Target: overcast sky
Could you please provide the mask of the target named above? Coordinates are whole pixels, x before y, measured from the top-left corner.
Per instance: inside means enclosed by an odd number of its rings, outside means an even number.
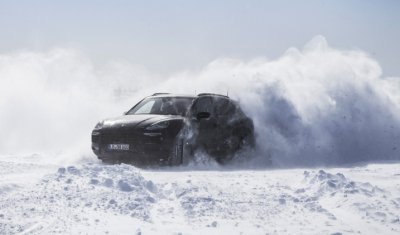
[[[42,0],[29,1],[11,0],[0,0],[0,53],[7,53],[20,50],[32,50],[43,51],[56,47],[68,47],[77,48],[96,61],[124,60],[143,65],[156,72],[168,73],[185,69],[198,68],[219,57],[230,57],[248,59],[261,56],[275,58],[280,55],[288,48],[294,46],[300,48],[316,35],[324,35],[332,47],[347,49],[362,49],[378,60],[383,68],[385,76],[400,76],[399,60],[400,48],[400,1],[392,0],[349,0],[259,1],[209,0],[193,1],[187,0],[149,1],[135,1],[111,0],[107,1],[71,0],[66,1]]]

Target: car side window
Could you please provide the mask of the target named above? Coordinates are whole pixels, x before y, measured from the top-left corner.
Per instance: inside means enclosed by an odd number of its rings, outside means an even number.
[[[217,115],[218,116],[224,116],[231,115],[232,109],[232,103],[226,98],[216,98],[214,104],[215,112]]]
[[[228,106],[226,110],[226,115],[231,116],[237,115],[238,113],[238,109],[237,105],[233,102],[229,102]]]
[[[213,103],[211,97],[200,97],[202,98],[198,98],[194,105],[192,109],[192,113],[195,115],[197,115],[197,113],[204,112],[209,112],[212,116],[214,112],[213,107]]]

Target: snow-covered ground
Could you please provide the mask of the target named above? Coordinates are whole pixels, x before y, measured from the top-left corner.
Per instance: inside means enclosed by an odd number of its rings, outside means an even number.
[[[0,234],[196,234],[390,234],[400,234],[400,163],[373,164],[346,168],[236,170],[213,167],[207,170],[196,170],[192,168],[173,168],[150,170],[139,169],[129,165],[104,165],[96,162],[62,166],[41,163],[34,156],[18,161],[12,156],[0,157]]]

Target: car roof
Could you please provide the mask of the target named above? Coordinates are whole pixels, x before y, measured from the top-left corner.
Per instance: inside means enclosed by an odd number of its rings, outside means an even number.
[[[154,93],[154,94],[147,97],[145,98],[158,97],[176,97],[189,98],[193,98],[197,97],[193,95],[181,94],[164,93]]]
[[[202,93],[195,95],[181,94],[163,93],[155,93],[152,95],[147,97],[147,98],[156,97],[179,97],[192,98],[208,96],[214,96],[228,98],[229,100],[229,97],[225,95],[223,95],[212,93]]]
[[[197,95],[198,97],[205,96],[215,96],[219,97],[230,98],[226,95],[224,95],[212,93],[201,93]]]

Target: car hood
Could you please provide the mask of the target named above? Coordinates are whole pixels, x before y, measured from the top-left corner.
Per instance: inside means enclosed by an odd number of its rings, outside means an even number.
[[[182,119],[184,118],[179,116],[159,115],[150,115],[141,114],[137,115],[126,115],[114,118],[110,118],[103,121],[103,128],[112,128],[131,127],[129,128],[136,127],[143,127],[160,121],[176,119]]]

